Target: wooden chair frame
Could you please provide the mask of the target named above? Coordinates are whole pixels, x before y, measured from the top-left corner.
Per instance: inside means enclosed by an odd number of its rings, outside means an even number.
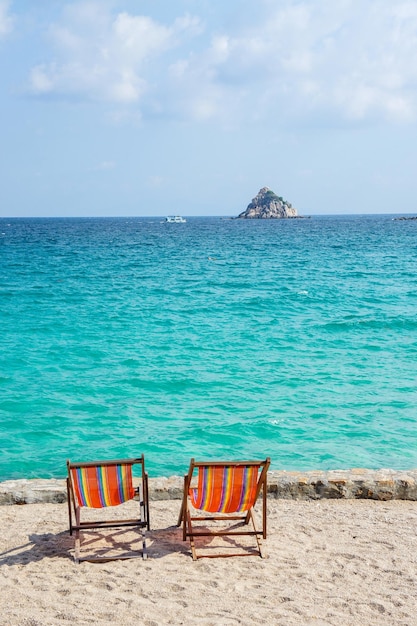
[[[68,510],[69,518],[69,535],[75,534],[75,553],[74,557],[76,562],[85,561],[99,562],[120,559],[137,558],[137,555],[117,557],[84,557],[80,556],[81,545],[80,530],[126,527],[137,527],[141,529],[142,535],[142,557],[147,559],[145,529],[150,530],[148,483],[148,476],[145,470],[144,455],[140,457],[128,459],[118,459],[79,463],[72,463],[67,459],[67,468],[68,472],[67,481]],[[71,470],[81,468],[89,468],[111,466],[116,465],[141,465],[141,476],[139,486],[134,488],[134,494],[132,499],[138,500],[139,512],[138,518],[94,521],[81,521],[81,509],[86,508],[78,502],[72,477]]]
[[[214,558],[236,556],[250,556],[254,553],[249,552],[225,554],[197,555],[194,538],[199,537],[222,536],[234,536],[247,535],[256,537],[257,552],[263,559],[265,555],[262,550],[262,539],[266,539],[267,535],[267,474],[270,464],[270,458],[268,457],[263,461],[216,461],[198,462],[191,458],[188,474],[184,476],[184,493],[177,526],[183,525],[183,542],[189,537],[193,560],[200,558]],[[190,501],[190,491],[195,469],[215,466],[235,468],[243,466],[250,467],[256,466],[261,470],[258,478],[254,505],[240,514],[208,514],[204,511],[205,515],[193,515],[189,507],[195,510]],[[196,530],[192,523],[205,520],[241,522],[245,525],[251,524],[253,530],[243,530],[228,529],[215,531],[211,530]],[[260,494],[262,489],[262,526],[259,531],[256,526],[253,508]]]

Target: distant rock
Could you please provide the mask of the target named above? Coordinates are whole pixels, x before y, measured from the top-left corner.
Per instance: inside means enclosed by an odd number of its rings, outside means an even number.
[[[248,206],[245,211],[238,215],[237,219],[271,219],[294,218],[302,217],[298,215],[296,208],[295,210],[289,202],[284,200],[267,187],[263,187]]]

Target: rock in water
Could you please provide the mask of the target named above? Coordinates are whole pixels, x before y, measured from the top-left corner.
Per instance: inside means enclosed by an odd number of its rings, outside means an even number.
[[[238,215],[238,218],[247,219],[267,219],[290,218],[299,217],[296,209],[288,202],[284,200],[267,187],[263,187],[249,205],[245,211]]]

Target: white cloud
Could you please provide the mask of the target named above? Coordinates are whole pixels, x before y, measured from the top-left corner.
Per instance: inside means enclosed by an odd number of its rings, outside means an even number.
[[[0,0],[0,38],[7,35],[12,30],[13,26],[13,17],[9,14],[10,2],[9,0]]]
[[[115,169],[116,165],[117,164],[113,161],[103,161],[97,165],[95,169],[98,171],[107,171]]]
[[[313,3],[305,1],[284,0],[277,6],[277,2],[263,2],[268,11],[258,23],[248,25],[239,32],[213,36],[211,45],[205,52],[185,64],[179,59],[171,69],[191,99],[187,107],[199,117],[201,93],[216,91],[216,105],[212,103],[210,111],[213,116],[224,116],[229,103],[232,108],[227,112],[231,118],[244,117],[269,116],[276,112],[285,117],[322,115],[327,113],[352,121],[380,118],[391,120],[408,121],[414,118],[417,110],[417,67],[415,60],[417,53],[417,5],[407,0],[392,2],[388,0],[338,0],[317,0]],[[198,86],[193,97],[193,85]],[[230,97],[232,90],[237,98]]]
[[[328,116],[351,123],[377,119],[406,122],[414,119],[417,111],[417,6],[414,0],[321,0],[260,0],[257,21],[242,8],[239,19],[230,23],[229,30],[213,30],[207,42],[201,19],[184,15],[165,25],[151,17],[123,12],[111,15],[106,3],[92,2],[75,3],[67,7],[60,23],[52,25],[49,30],[53,59],[33,68],[30,79],[32,90],[38,95],[58,94],[140,107],[143,114],[177,115],[201,121],[216,119],[228,124],[264,119],[280,120],[324,118]]]
[[[159,188],[163,186],[166,182],[166,179],[162,176],[158,175],[154,175],[149,177],[148,182],[149,186],[153,188]]]
[[[112,16],[107,11],[106,7],[97,2],[69,5],[63,18],[63,24],[52,24],[49,29],[49,35],[56,61],[42,64],[32,68],[30,79],[31,90],[38,95],[54,94],[129,104],[139,102],[148,89],[153,79],[150,68],[155,60],[176,45],[176,39],[182,32],[195,30],[197,23],[196,19],[186,17],[175,20],[170,26],[165,26],[146,16],[132,16],[125,12]]]
[[[44,66],[38,66],[33,68],[31,72],[31,83],[33,88],[35,92],[40,94],[50,92],[53,88],[53,81],[49,78]]]

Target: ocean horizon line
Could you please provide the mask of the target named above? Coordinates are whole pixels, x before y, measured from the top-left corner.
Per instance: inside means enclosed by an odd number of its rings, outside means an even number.
[[[180,214],[189,219],[196,218],[220,218],[236,220],[240,222],[263,222],[298,221],[299,218],[316,217],[328,217],[332,218],[339,217],[378,217],[404,215],[409,216],[417,215],[417,212],[384,212],[380,213],[374,212],[342,213],[317,213],[311,212],[299,215],[297,218],[281,218],[259,219],[241,219],[237,220],[237,215],[219,213],[201,214]],[[167,213],[155,215],[138,215],[134,214],[118,215],[75,215],[71,214],[65,215],[38,215],[0,216],[0,220],[43,219],[51,219],[55,220],[76,219],[84,220],[99,219],[110,219],[115,220],[132,219],[159,219],[167,217]]]

